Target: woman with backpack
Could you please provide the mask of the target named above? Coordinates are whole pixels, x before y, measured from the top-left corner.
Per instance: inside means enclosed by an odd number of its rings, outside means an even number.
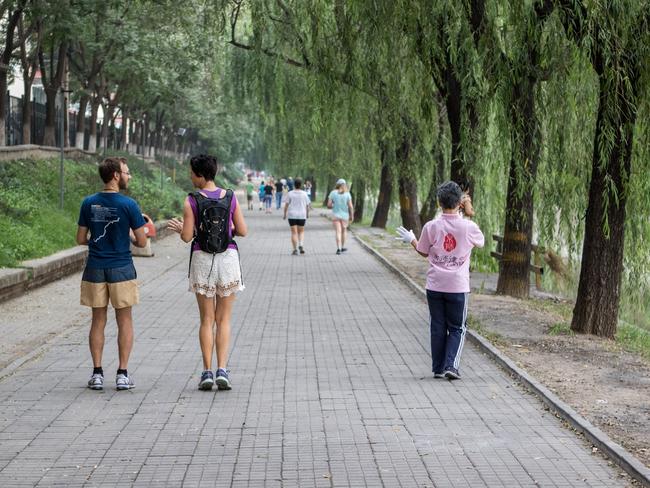
[[[231,386],[227,364],[230,341],[230,328],[232,309],[236,293],[244,289],[237,245],[232,238],[247,235],[247,228],[242,211],[232,191],[218,188],[214,181],[218,168],[217,158],[207,155],[197,155],[190,160],[190,175],[193,185],[198,191],[189,195],[184,202],[183,220],[171,219],[168,224],[169,229],[178,233],[184,242],[192,242],[191,248],[189,278],[189,291],[195,293],[200,317],[199,337],[203,361],[203,370],[199,383],[199,390],[211,390],[215,383],[220,390],[230,390]],[[216,375],[211,371],[213,349],[216,349],[217,366]],[[222,225],[212,227],[210,223],[220,219]]]

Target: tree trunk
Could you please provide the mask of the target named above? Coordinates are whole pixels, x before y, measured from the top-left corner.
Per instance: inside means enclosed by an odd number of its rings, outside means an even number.
[[[146,155],[146,149],[145,151],[146,143],[146,131],[145,122],[143,119],[140,123],[140,134],[139,141],[140,149],[143,159]]]
[[[22,140],[23,144],[31,144],[31,122],[32,118],[31,89],[31,84],[28,80],[24,80],[25,96],[24,94],[23,100],[21,117],[22,129]]]
[[[615,336],[617,327],[623,265],[626,207],[628,191],[627,181],[631,172],[631,163],[634,127],[637,114],[635,92],[633,96],[625,86],[613,88],[601,76],[599,104],[592,161],[592,171],[585,225],[585,232],[578,293],[572,319],[571,329],[580,333],[586,333],[611,338]],[[636,91],[637,77],[622,77],[618,84],[630,83]],[[614,137],[613,141],[607,139],[611,133]],[[606,221],[608,230],[603,229]]]
[[[402,224],[405,228],[412,230],[418,238],[421,232],[421,224],[418,211],[417,192],[417,180],[414,165],[410,158],[414,144],[413,139],[410,135],[405,135],[396,151],[396,160],[399,168],[398,187],[400,206],[400,213]]]
[[[400,205],[400,214],[403,226],[408,229],[413,231],[418,239],[421,232],[421,224],[417,204],[417,181],[411,177],[404,176],[398,179],[398,185]]]
[[[122,123],[121,128],[121,137],[119,143],[115,148],[122,151],[127,151],[127,134],[129,129],[130,123],[128,117],[128,111],[127,107],[122,107],[121,110]]]
[[[151,141],[153,132],[151,131],[149,127],[149,123],[145,123],[145,130],[144,134],[145,138],[145,153],[144,153],[146,157],[152,157],[151,145]]]
[[[88,102],[90,98],[87,94],[82,94],[80,98],[79,105],[79,110],[77,114],[76,126],[75,147],[78,149],[84,149],[85,123],[85,115]]]
[[[153,134],[152,143],[153,152],[153,156],[158,162],[162,162],[164,155],[164,147],[162,130],[158,126]]]
[[[0,146],[7,146],[7,137],[6,128],[7,120],[6,116],[8,108],[8,98],[9,98],[7,90],[7,74],[5,70],[0,70]]]
[[[327,179],[327,187],[325,192],[324,193],[323,207],[326,207],[328,202],[329,197],[329,193],[334,189],[336,180],[337,180],[336,176],[329,175]]]
[[[8,19],[4,22],[4,9],[2,14],[3,18],[3,26],[5,30],[5,39],[2,54],[0,61],[0,146],[6,146],[6,122],[8,99],[7,86],[8,88],[8,73],[14,49],[14,34],[20,18],[25,7],[25,2],[20,2],[13,11],[13,1],[8,11]]]
[[[138,142],[138,134],[137,136],[138,127],[137,120],[129,119],[128,129],[129,131],[129,137],[128,150],[130,154],[137,154]]]
[[[381,170],[379,191],[376,209],[371,223],[371,227],[385,228],[387,223],[392,197],[392,187],[393,187],[391,170],[385,160],[385,156],[382,150],[382,160],[383,162]]]
[[[55,69],[54,60],[54,46],[50,46],[49,60],[50,64],[49,75],[46,66],[44,52],[40,46],[38,53],[40,71],[46,97],[46,117],[44,130],[43,145],[48,146],[56,146],[56,100],[58,92],[62,82],[65,71],[65,63],[67,46],[67,42],[62,42],[57,49],[57,63]]]
[[[529,297],[530,285],[529,268],[530,264],[533,223],[533,204],[534,186],[539,159],[539,129],[535,106],[535,85],[537,81],[533,76],[522,75],[519,81],[512,86],[512,101],[510,105],[512,148],[506,203],[506,214],[503,244],[497,288],[497,293],[522,298]],[[528,51],[533,67],[536,60],[535,51]]]
[[[316,191],[317,185],[316,180],[313,175],[307,179],[311,182],[312,187],[311,190],[311,202],[316,201],[317,195]]]
[[[49,146],[56,147],[56,100],[58,91],[58,87],[54,88],[49,87],[45,89],[46,101],[46,114],[44,131],[43,144],[45,146]]]
[[[530,290],[530,269],[534,210],[533,206],[536,176],[540,154],[540,132],[535,103],[535,90],[539,80],[540,48],[544,21],[551,12],[552,8],[538,11],[532,25],[524,26],[526,55],[523,61],[516,61],[517,65],[508,65],[508,72],[513,73],[508,104],[511,139],[511,157],[507,193],[502,255],[497,285],[497,293],[522,298],[528,297]]]
[[[354,218],[353,222],[358,223],[362,222],[363,218],[364,211],[364,207],[366,192],[366,182],[364,178],[359,178],[353,185],[354,193],[353,191],[354,197],[353,201],[354,209]]]
[[[8,104],[9,98],[7,90],[7,71],[4,69],[0,69],[0,146],[4,146],[7,144],[6,123],[6,116],[8,109]]]
[[[100,105],[98,97],[94,97],[91,103],[91,116],[89,121],[90,127],[88,147],[89,152],[97,152],[97,118],[99,106]]]
[[[104,119],[102,124],[101,137],[101,145],[105,150],[108,146],[108,141],[109,125],[112,119],[115,107],[110,104],[105,111],[104,115]]]

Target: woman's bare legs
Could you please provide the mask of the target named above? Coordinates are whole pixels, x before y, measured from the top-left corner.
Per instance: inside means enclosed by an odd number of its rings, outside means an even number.
[[[235,299],[235,294],[224,297],[216,296],[214,315],[217,326],[216,333],[216,345],[217,367],[220,369],[226,369],[228,358],[231,330],[231,323],[232,309]]]
[[[333,220],[333,225],[335,230],[336,238],[337,249],[341,249],[342,245],[341,243],[342,225],[344,223],[340,220],[337,219]]]
[[[297,226],[298,241],[298,245],[301,246],[303,246],[304,242],[304,226]]]
[[[296,251],[298,246],[299,238],[298,234],[299,232],[299,227],[297,226],[292,226],[290,227],[291,231],[291,241],[293,250]]]
[[[214,342],[215,307],[215,297],[210,297],[197,293],[196,297],[199,309],[200,321],[199,337],[202,354],[204,370],[211,370],[212,354]]]

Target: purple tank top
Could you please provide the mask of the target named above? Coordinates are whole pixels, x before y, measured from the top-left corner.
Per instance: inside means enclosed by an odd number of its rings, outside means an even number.
[[[232,225],[234,212],[238,204],[237,198],[233,195],[232,202],[230,209],[229,224],[229,238],[232,238]],[[218,187],[215,191],[200,190],[200,192],[209,198],[217,199],[221,196],[222,189]],[[193,212],[195,225],[195,232],[196,230],[196,224],[198,220],[198,211],[196,202],[194,198],[187,196],[188,200]],[[193,251],[197,251],[201,248],[198,243],[193,243]],[[232,243],[228,245],[228,249],[237,249],[236,244]]]

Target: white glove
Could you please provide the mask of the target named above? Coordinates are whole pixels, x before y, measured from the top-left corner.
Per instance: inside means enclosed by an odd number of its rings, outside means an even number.
[[[397,240],[401,240],[406,243],[409,244],[416,239],[415,235],[412,230],[408,230],[406,229],[402,226],[401,226],[396,229],[396,231],[399,236],[400,237],[396,237]]]

